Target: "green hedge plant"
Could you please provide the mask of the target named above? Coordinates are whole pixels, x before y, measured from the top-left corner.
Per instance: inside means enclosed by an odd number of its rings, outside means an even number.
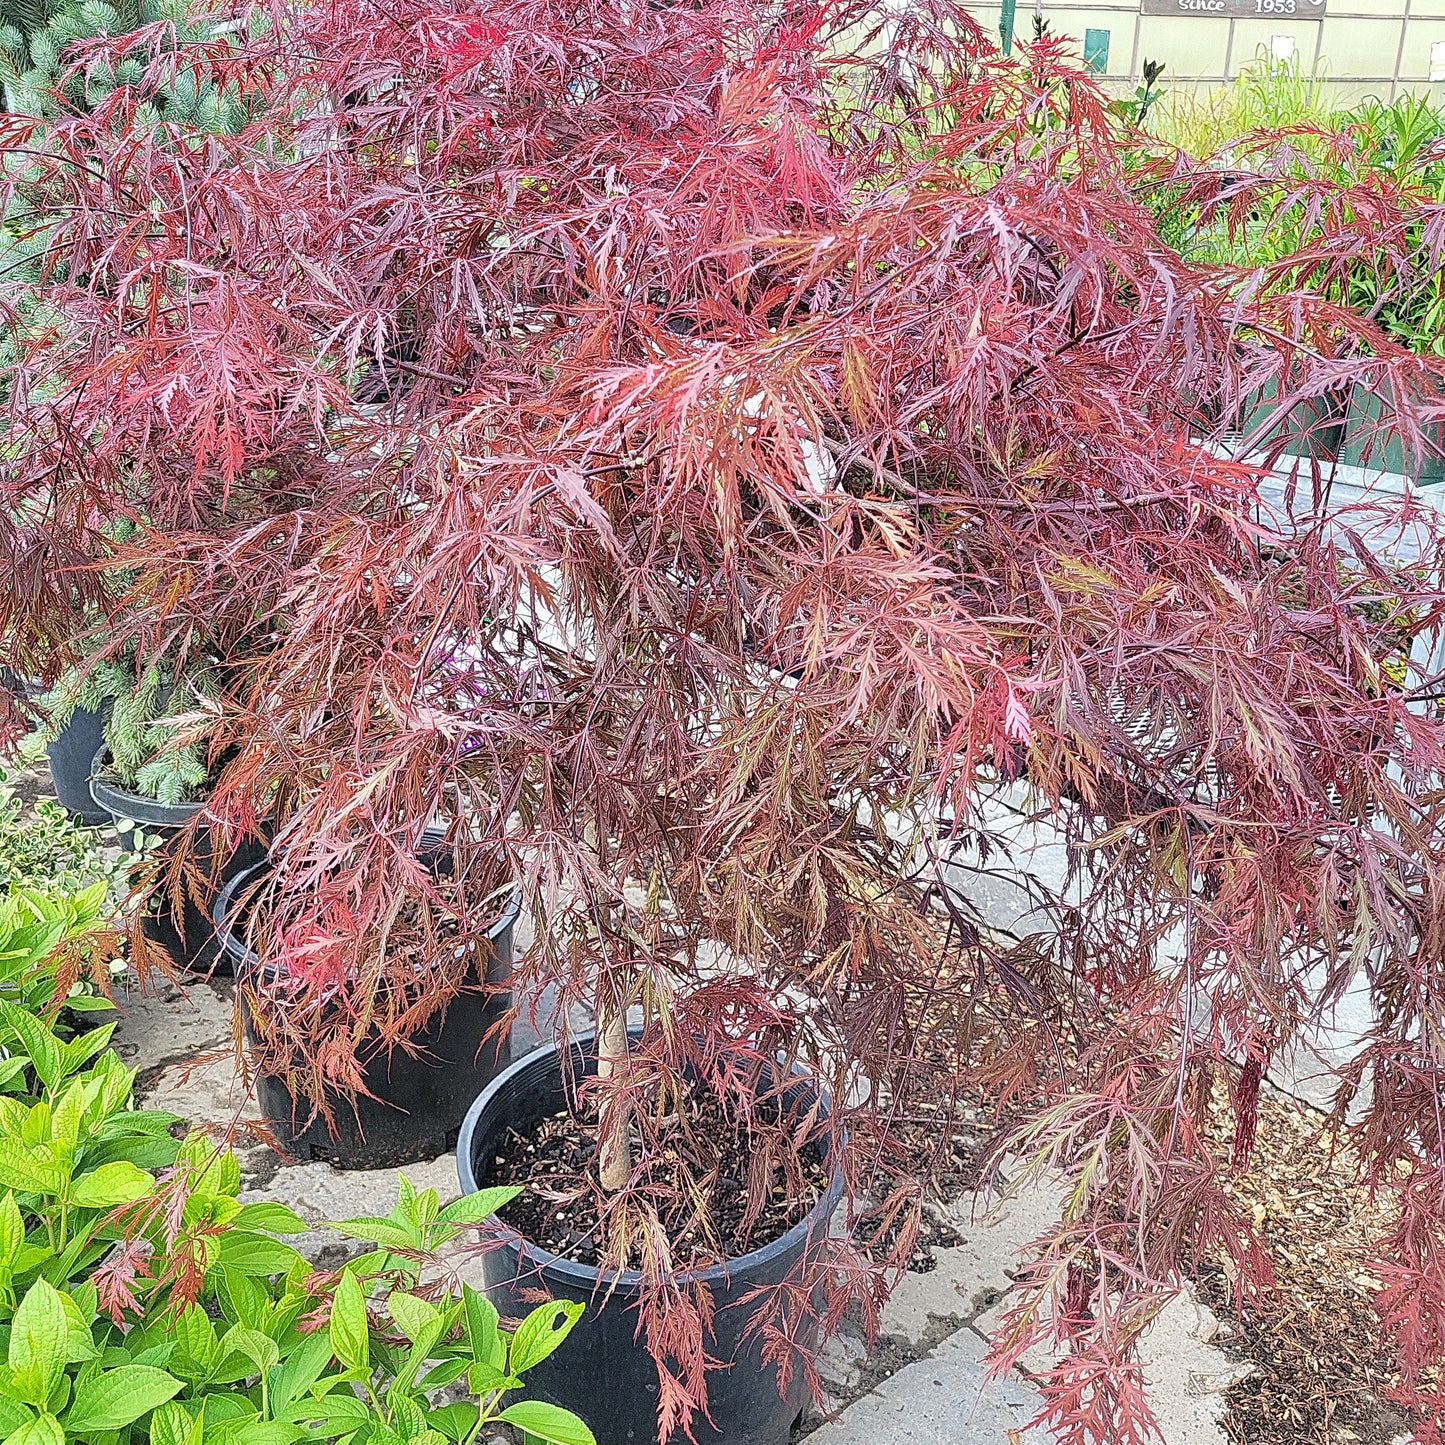
[[[345,1221],[341,1232],[376,1245],[334,1274],[318,1273],[285,1238],[308,1228],[293,1211],[275,1202],[240,1202],[241,1173],[234,1155],[200,1134],[172,1138],[175,1115],[132,1107],[133,1074],[109,1047],[112,1025],[65,1040],[39,1012],[54,974],[54,942],[99,907],[99,887],[52,915],[5,929],[22,900],[0,903],[0,1136],[0,1439],[7,1445],[293,1445],[300,1441],[371,1445],[470,1445],[499,1420],[553,1445],[594,1445],[591,1433],[577,1417],[542,1402],[516,1399],[526,1371],[558,1347],[583,1310],[567,1302],[540,1305],[509,1334],[489,1301],[465,1285],[459,1294],[422,1283],[426,1257],[507,1202],[516,1190],[491,1190],[440,1208],[435,1190],[418,1191],[403,1177],[390,1215]],[[463,1384],[470,1398],[438,1400]]]

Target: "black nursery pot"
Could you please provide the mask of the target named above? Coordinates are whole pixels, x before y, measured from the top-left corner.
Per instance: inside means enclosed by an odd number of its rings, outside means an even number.
[[[462,1118],[478,1092],[510,1062],[510,1038],[490,1032],[510,1007],[510,994],[496,988],[510,979],[517,898],[487,934],[488,952],[477,971],[493,989],[460,994],[410,1042],[414,1052],[397,1048],[386,1050],[376,1035],[367,1035],[358,1050],[367,1094],[333,1099],[333,1127],[306,1102],[295,1098],[282,1078],[258,1072],[255,1083],[258,1105],[283,1153],[301,1162],[324,1161],[343,1169],[391,1168],[436,1158],[455,1146]],[[221,950],[241,981],[253,983],[269,974],[236,931],[236,897],[261,876],[259,865],[231,878],[212,908]],[[256,1043],[249,1010],[242,1000],[242,1024],[248,1044]]]
[[[486,1293],[503,1316],[525,1316],[540,1292],[586,1305],[586,1310],[561,1348],[526,1373],[526,1394],[574,1411],[592,1428],[599,1445],[653,1445],[657,1440],[658,1373],[637,1332],[640,1274],[630,1271],[604,1276],[596,1269],[558,1257],[500,1225],[500,1242],[481,1257]],[[764,1362],[761,1341],[747,1335],[748,1324],[767,1299],[743,1302],[750,1293],[788,1279],[823,1246],[843,1184],[836,1170],[823,1197],[806,1217],[776,1241],[723,1264],[684,1276],[707,1284],[715,1307],[707,1354],[725,1366],[708,1375],[708,1419],[698,1412],[692,1423],[696,1445],[785,1445],[810,1401],[802,1371],[794,1369],[785,1392],[779,1393],[777,1368]],[[565,1108],[575,1097],[574,1080],[595,1075],[598,1064],[592,1035],[573,1042],[570,1077],[564,1080],[556,1047],[546,1046],[526,1056],[495,1079],[467,1113],[456,1150],[462,1193],[477,1192],[488,1160],[510,1128],[522,1133]],[[801,1079],[784,1094],[784,1108],[805,1110],[818,1099],[814,1085]]]
[[[178,915],[166,892],[154,898],[152,908],[141,920],[141,931],[148,940],[164,950],[180,972],[206,976],[231,974],[231,961],[220,947],[208,906],[201,906],[187,894]],[[171,847],[171,841],[203,807],[201,802],[166,804],[133,793],[105,779],[101,773],[109,751],[103,744],[93,756],[89,789],[96,806],[104,809],[104,821],[134,823],[162,837],[161,855]],[[225,857],[216,876],[221,884],[264,860],[266,843],[252,839]],[[211,832],[205,831],[198,835],[192,857],[202,875],[211,875],[215,860]]]
[[[94,799],[91,788],[92,766],[103,741],[104,715],[100,712],[77,707],[65,726],[47,746],[47,751],[54,792],[57,799],[68,812],[88,826],[103,826],[111,821],[111,813]]]

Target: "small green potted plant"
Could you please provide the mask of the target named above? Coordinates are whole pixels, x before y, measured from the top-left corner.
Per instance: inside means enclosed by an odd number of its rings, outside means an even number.
[[[177,667],[154,661],[138,670],[132,648],[117,656],[102,656],[65,672],[53,688],[37,700],[48,736],[57,736],[79,710],[102,715],[101,742],[91,761],[90,790],[97,804],[118,824],[142,822],[161,827],[183,827],[197,811],[208,781],[207,736],[217,708],[215,678],[206,663]]]
[[[131,644],[107,652],[105,642],[89,660],[66,671],[36,703],[44,719],[43,734],[49,741],[60,737],[78,713],[101,717],[100,742],[89,767],[89,791],[94,801],[137,852],[148,852],[164,865],[188,837],[194,872],[211,886],[179,887],[173,877],[165,893],[155,887],[140,916],[141,935],[185,971],[208,973],[225,964],[209,920],[209,904],[216,888],[264,855],[263,843],[247,843],[218,857],[207,830],[187,832],[201,810],[218,769],[210,743],[221,710],[218,663],[206,656],[178,662],[166,657],[138,666]],[[146,871],[137,867],[132,876],[141,881]]]
[[[564,1302],[537,1304],[511,1330],[487,1301],[447,1272],[438,1254],[518,1192],[500,1189],[442,1206],[434,1190],[417,1190],[402,1176],[396,1204],[386,1217],[349,1219],[334,1228],[373,1247],[335,1272],[318,1271],[285,1238],[307,1230],[301,1218],[277,1202],[241,1203],[241,1173],[234,1155],[201,1134],[173,1138],[176,1116],[132,1107],[133,1073],[108,1046],[108,1027],[67,1040],[42,1016],[64,990],[64,934],[95,921],[101,893],[56,901],[56,917],[36,925],[10,908],[0,913],[0,1335],[7,1368],[0,1370],[0,1428],[11,1441],[74,1442],[324,1441],[471,1445],[499,1421],[551,1445],[595,1445],[583,1420],[544,1401],[520,1398],[525,1375],[563,1344],[583,1310]]]

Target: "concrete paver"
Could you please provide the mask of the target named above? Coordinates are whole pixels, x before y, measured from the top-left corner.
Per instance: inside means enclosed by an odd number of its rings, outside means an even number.
[[[1187,1290],[1166,1305],[1141,1341],[1140,1351],[1150,1403],[1157,1415],[1166,1445],[1226,1445],[1221,1423],[1227,1407],[1224,1392],[1251,1371],[1230,1360],[1218,1343],[1224,1338],[1224,1329],[1211,1310]],[[1025,1354],[1016,1373],[1022,1381],[1047,1372],[1053,1357],[1045,1349],[1037,1348]],[[1005,1298],[974,1321],[975,1331],[986,1337],[995,1330],[1008,1302]]]
[[[127,1064],[144,1072],[163,1064],[232,1046],[233,1002],[230,981],[193,980],[183,988],[160,980],[145,994],[136,989],[118,994],[114,1047]]]
[[[811,1445],[996,1445],[1045,1445],[1044,1436],[1025,1428],[1038,1408],[1038,1395],[1013,1379],[988,1380],[984,1363],[985,1342],[975,1331],[965,1328],[948,1337],[928,1357],[910,1364],[807,1437]]]

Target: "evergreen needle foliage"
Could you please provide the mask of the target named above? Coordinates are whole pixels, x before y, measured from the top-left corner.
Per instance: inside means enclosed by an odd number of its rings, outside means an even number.
[[[178,679],[158,661],[137,671],[134,659],[102,659],[68,672],[37,704],[46,719],[46,736],[57,735],[78,708],[105,713],[103,732],[111,766],[126,789],[168,805],[193,800],[207,782],[206,735],[215,702],[215,687],[204,670],[194,668]]]

